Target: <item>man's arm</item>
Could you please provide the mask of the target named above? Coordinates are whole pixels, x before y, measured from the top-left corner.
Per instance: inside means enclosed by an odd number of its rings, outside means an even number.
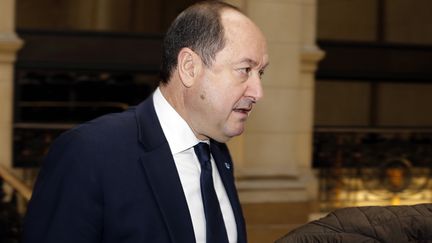
[[[101,242],[103,217],[102,200],[102,187],[98,172],[97,164],[101,156],[95,143],[89,139],[85,139],[75,130],[64,134],[53,144],[39,174],[28,209],[24,224],[23,243],[64,243],[73,242],[88,243]]]

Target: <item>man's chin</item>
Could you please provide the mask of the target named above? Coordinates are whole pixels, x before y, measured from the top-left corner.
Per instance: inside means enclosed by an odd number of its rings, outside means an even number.
[[[220,136],[215,136],[211,138],[216,141],[221,143],[225,143],[232,139],[234,137],[241,135],[243,132],[243,130],[239,131],[233,132],[221,134]]]
[[[244,132],[245,128],[244,123],[240,123],[242,124],[237,124],[237,126],[231,127],[226,126],[216,134],[214,132],[213,136],[210,136],[212,139],[218,142],[224,143],[229,141],[232,138],[240,135]]]
[[[239,126],[241,127],[238,127],[229,131],[227,134],[227,135],[229,138],[230,139],[237,136],[241,135],[244,131],[244,126]]]

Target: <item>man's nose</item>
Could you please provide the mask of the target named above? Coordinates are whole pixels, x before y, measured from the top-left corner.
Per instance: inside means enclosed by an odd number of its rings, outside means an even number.
[[[262,86],[261,79],[260,75],[257,73],[253,75],[250,78],[247,91],[245,95],[245,96],[252,97],[253,97],[255,101],[256,101],[260,100],[263,96],[263,90]]]

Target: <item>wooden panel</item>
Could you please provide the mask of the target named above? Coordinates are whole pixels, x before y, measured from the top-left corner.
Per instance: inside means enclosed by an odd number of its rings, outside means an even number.
[[[362,80],[399,81],[407,81],[432,82],[432,46],[420,45],[406,45],[367,43],[344,42],[326,41],[320,41],[319,45],[326,53],[325,58],[320,62],[317,74],[317,78],[321,80],[330,79],[343,79],[347,80],[352,79]]]
[[[18,31],[18,35],[25,41],[25,47],[18,53],[17,64],[17,68],[37,68],[86,70],[91,69],[118,71],[135,71],[158,72],[160,64],[162,36],[156,35],[127,34],[113,33],[83,32],[32,31]]]

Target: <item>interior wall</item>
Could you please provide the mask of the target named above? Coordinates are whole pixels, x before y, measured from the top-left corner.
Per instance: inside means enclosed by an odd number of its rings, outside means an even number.
[[[371,109],[375,109],[376,114],[375,121],[377,126],[432,126],[432,117],[429,104],[432,104],[432,85],[428,83],[418,83],[408,80],[403,83],[392,82],[388,79],[385,84],[379,80],[373,82],[378,83],[374,94],[377,98],[375,106],[371,106],[370,102],[371,94],[370,83],[367,79],[362,82],[346,82],[346,80],[330,80],[322,81],[318,80],[315,92],[315,126],[368,126],[371,114]],[[319,0],[318,4],[318,14],[317,31],[319,40],[374,42],[380,41],[386,43],[432,45],[432,28],[432,17],[430,13],[432,8],[432,1],[426,0]],[[382,27],[383,31],[380,35],[376,31]],[[379,10],[380,2],[383,7],[382,11]],[[382,19],[378,16],[381,11]]]
[[[324,0],[320,0],[318,3],[318,25],[317,33],[319,39],[343,40],[360,41],[373,41],[377,39],[379,26],[381,24],[384,29],[383,37],[386,42],[418,44],[432,44],[432,31],[424,31],[427,30],[432,30],[432,17],[431,13],[432,5],[432,1],[428,0]],[[383,23],[379,23],[380,19],[379,14],[380,1],[384,9],[382,12]]]
[[[386,3],[386,40],[389,42],[423,44],[432,45],[432,1],[428,0],[412,0],[408,1],[404,0],[387,0]]]
[[[431,107],[432,101],[432,84],[425,84],[417,83],[419,84],[405,83],[383,83],[378,86],[379,94],[377,104],[378,125],[383,126],[413,126],[417,127],[432,126],[432,111]]]
[[[164,33],[174,18],[185,8],[197,0],[90,0],[17,0],[17,29],[36,29],[63,30],[67,31],[71,30],[125,32],[158,33]]]
[[[377,5],[376,0],[318,0],[318,25],[317,33],[319,39],[356,40],[354,41],[373,41],[376,37],[376,13]]]
[[[65,0],[40,0],[36,1],[32,0],[16,0],[16,26],[19,28],[30,28],[49,29],[47,28],[56,29],[62,29],[60,28],[69,29],[68,21],[69,14],[66,8],[69,2]]]
[[[315,114],[315,125],[326,126],[367,126],[369,121],[370,93],[370,84],[366,82],[350,82],[333,80],[335,81],[316,82],[316,86],[315,107],[316,107]]]
[[[315,125],[320,126],[370,126],[371,92],[371,82],[359,81],[355,82],[351,81],[338,80],[328,81],[322,82],[317,82],[316,87],[315,108]],[[375,125],[380,126],[403,127],[424,127],[432,125],[432,114],[430,106],[432,103],[432,85],[423,83],[407,83],[387,82],[376,85],[377,98],[375,106],[377,116]]]

